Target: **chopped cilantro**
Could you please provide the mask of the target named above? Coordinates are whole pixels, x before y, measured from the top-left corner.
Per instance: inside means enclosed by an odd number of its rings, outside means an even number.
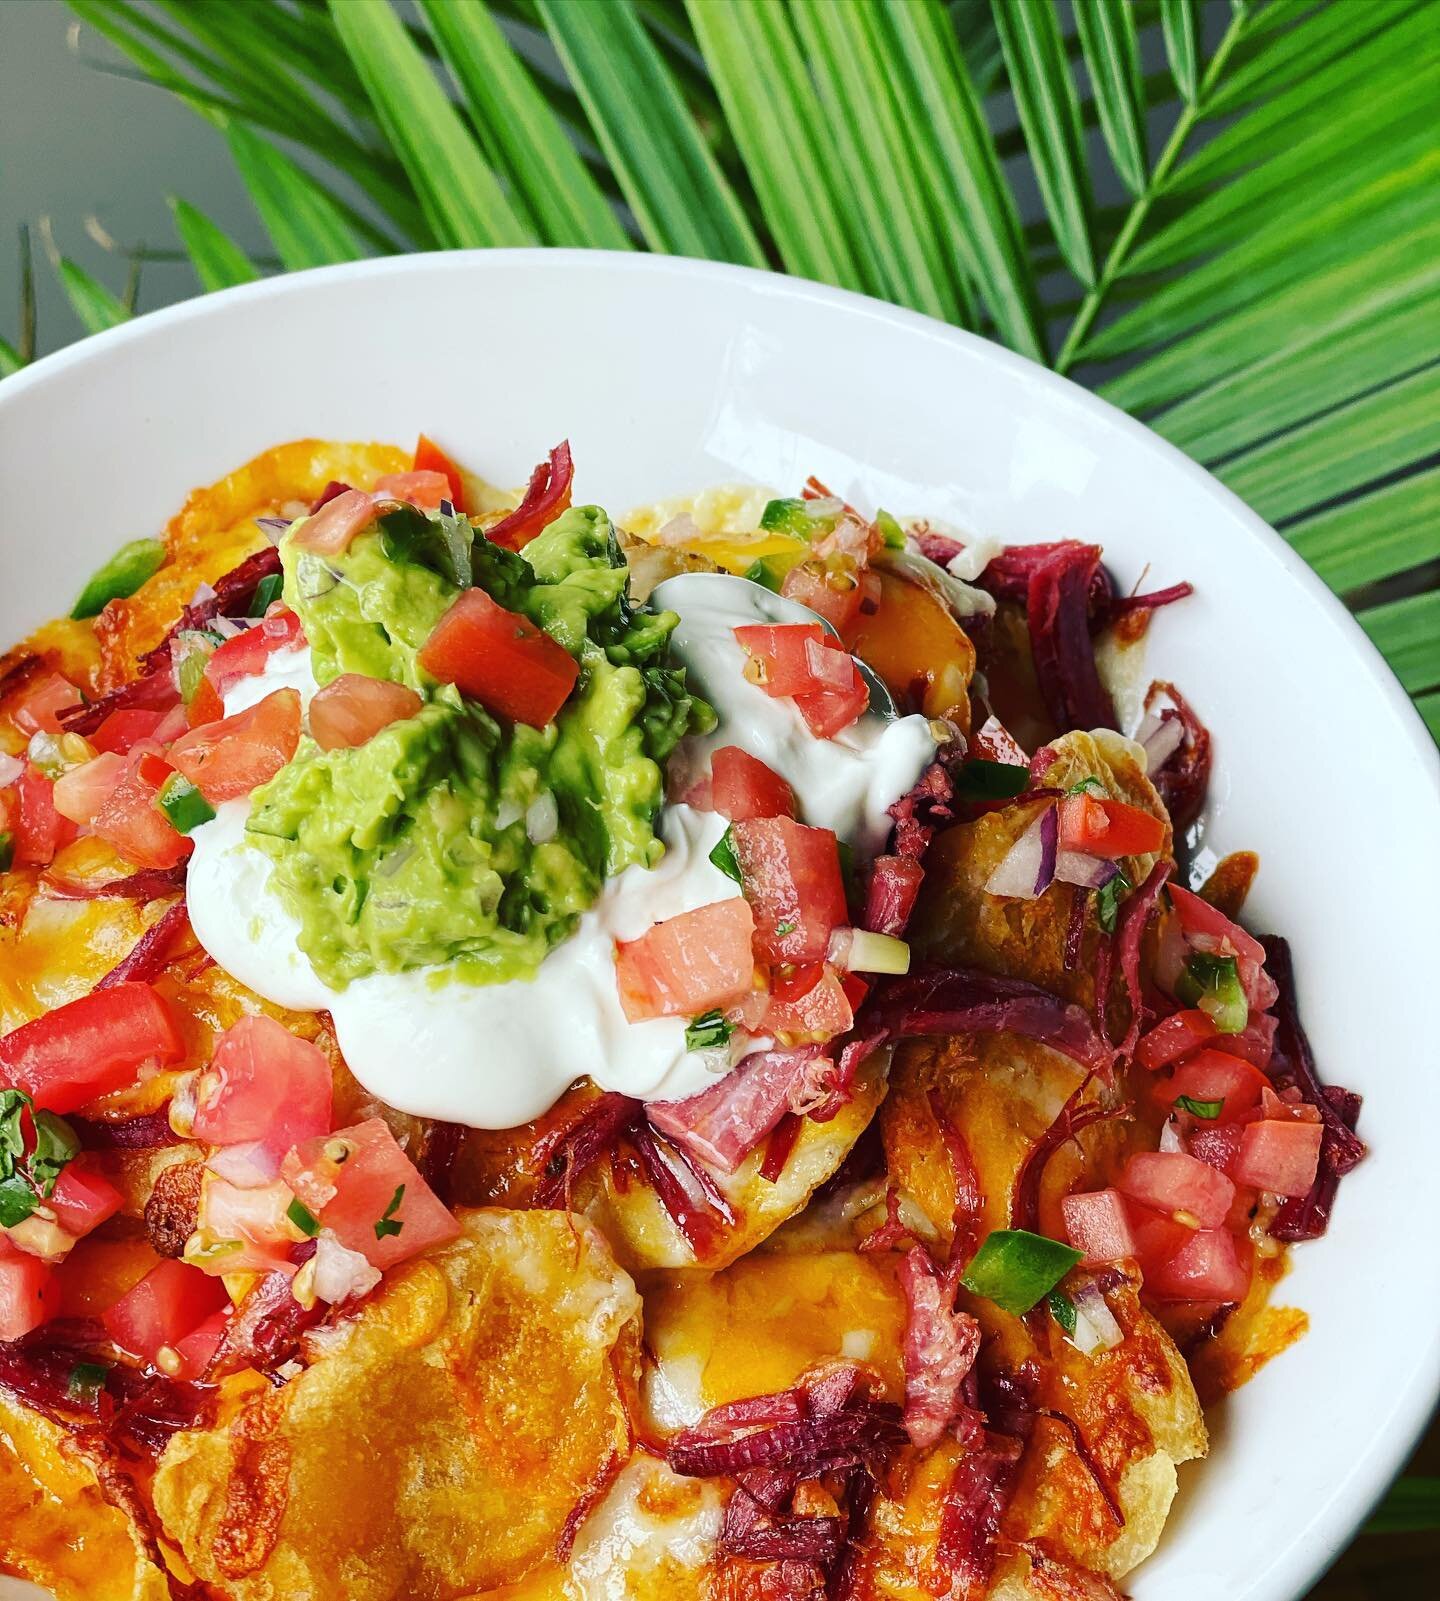
[[[264,617],[270,606],[280,597],[283,586],[282,574],[274,573],[263,577],[256,588],[249,610],[250,617]]]
[[[1077,1327],[1077,1314],[1075,1304],[1065,1292],[1057,1288],[1050,1291],[1047,1297],[1048,1305],[1053,1318],[1067,1336],[1073,1337]]]
[[[709,854],[709,859],[719,870],[736,883],[742,883],[742,873],[734,850],[732,829],[728,828]]]
[[[1107,794],[1104,784],[1096,777],[1092,775],[1084,778],[1069,788],[1066,794],[1075,795],[1086,793],[1098,794],[1103,797]]]
[[[402,1184],[397,1187],[391,1200],[380,1220],[375,1223],[374,1229],[377,1240],[400,1234],[404,1226],[402,1221],[395,1219],[394,1215],[403,1201],[406,1186]]]
[[[1237,958],[1196,951],[1191,954],[1176,986],[1177,999],[1206,1013],[1221,1033],[1240,1033],[1248,1023],[1248,1004],[1239,978]]]
[[[33,1112],[36,1145],[28,1160],[30,1174],[42,1197],[47,1198],[52,1194],[57,1178],[64,1167],[79,1151],[80,1143],[71,1126],[59,1116],[45,1109]]]
[[[0,872],[9,871],[13,864],[14,847],[12,833],[8,832],[0,832]]]
[[[1177,1097],[1174,1104],[1177,1108],[1188,1112],[1194,1116],[1208,1120],[1213,1120],[1219,1116],[1224,1107],[1224,1099],[1201,1101],[1185,1095]]]
[[[685,1042],[688,1050],[700,1051],[724,1046],[729,1040],[734,1031],[733,1025],[727,1021],[721,1012],[717,1009],[702,1014],[694,1018],[685,1031]]]
[[[1133,886],[1122,869],[1117,869],[1115,875],[1095,892],[1097,918],[1102,929],[1107,933],[1113,933],[1116,927],[1119,904],[1122,894]]]
[[[313,1238],[319,1233],[320,1227],[319,1221],[299,1199],[294,1199],[287,1209],[287,1218],[305,1236]]]

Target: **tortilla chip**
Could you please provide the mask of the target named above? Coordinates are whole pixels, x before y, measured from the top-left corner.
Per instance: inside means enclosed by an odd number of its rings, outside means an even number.
[[[228,1426],[180,1434],[168,1446],[153,1483],[157,1515],[199,1576],[241,1601],[388,1601],[396,1596],[456,1597],[514,1581],[554,1552],[575,1506],[605,1484],[632,1451],[626,1396],[638,1370],[638,1295],[591,1225],[564,1213],[484,1210],[463,1217],[463,1235],[446,1248],[395,1271],[355,1317],[324,1336],[315,1362],[282,1388],[251,1399]]]

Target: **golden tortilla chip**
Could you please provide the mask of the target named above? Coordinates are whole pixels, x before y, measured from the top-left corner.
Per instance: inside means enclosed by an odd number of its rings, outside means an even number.
[[[237,1601],[441,1601],[514,1581],[555,1551],[575,1507],[603,1487],[632,1452],[627,1393],[637,1372],[639,1297],[592,1226],[565,1213],[486,1210],[465,1215],[459,1240],[396,1271],[357,1316],[318,1340],[318,1359],[285,1387],[250,1400],[229,1425],[178,1435],[163,1456],[153,1487],[157,1515],[198,1575]]]

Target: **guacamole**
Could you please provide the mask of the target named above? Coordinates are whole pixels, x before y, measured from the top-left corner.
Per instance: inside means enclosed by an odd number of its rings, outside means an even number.
[[[445,964],[452,976],[480,983],[529,977],[596,898],[604,879],[634,864],[653,865],[664,852],[653,826],[663,795],[663,763],[681,737],[714,721],[708,706],[687,693],[683,672],[667,664],[674,615],[634,607],[628,599],[628,573],[607,515],[596,506],[569,509],[518,555],[490,543],[462,517],[403,508],[387,515],[337,557],[297,549],[292,530],[281,543],[285,600],[302,618],[317,685],[349,672],[400,682],[419,692],[425,704],[415,716],[390,724],[362,746],[326,752],[305,735],[293,760],[253,796],[247,837],[272,858],[272,884],[301,923],[300,946],[322,978],[335,989],[372,972]],[[553,723],[542,729],[503,721],[420,668],[416,654],[451,603],[472,584],[550,633],[581,665],[577,686]]]

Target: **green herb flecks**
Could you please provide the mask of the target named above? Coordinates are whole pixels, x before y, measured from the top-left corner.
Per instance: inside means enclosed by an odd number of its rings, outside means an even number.
[[[290,1222],[306,1237],[314,1238],[320,1232],[320,1223],[313,1213],[298,1199],[294,1199],[287,1209],[286,1215]]]
[[[1029,769],[1025,765],[997,762],[982,758],[970,758],[963,763],[956,776],[955,785],[957,798],[964,801],[981,802],[1012,798],[1022,793],[1029,783]]]
[[[685,1030],[685,1042],[688,1049],[694,1051],[709,1050],[725,1046],[729,1041],[734,1031],[734,1027],[719,1010],[711,1010],[694,1018]]]
[[[1124,871],[1117,867],[1115,874],[1108,882],[1095,891],[1097,919],[1103,931],[1109,934],[1115,931],[1121,897],[1133,886]]]
[[[280,598],[283,586],[283,576],[277,572],[263,577],[255,590],[249,610],[249,616],[263,618],[273,603]]]
[[[734,848],[732,830],[728,827],[709,855],[709,860],[724,874],[738,884],[744,880]]]
[[[1174,1102],[1176,1109],[1185,1111],[1196,1117],[1207,1120],[1213,1120],[1219,1117],[1224,1107],[1224,1099],[1210,1100],[1198,1100],[1186,1095],[1180,1095]]]
[[[395,1214],[402,1203],[405,1192],[405,1185],[401,1184],[396,1189],[382,1216],[374,1225],[374,1230],[377,1240],[401,1233],[404,1225],[402,1221],[395,1218]]]
[[[1073,1338],[1077,1328],[1077,1314],[1075,1303],[1064,1291],[1057,1288],[1051,1290],[1046,1298],[1052,1317],[1066,1335]]]

